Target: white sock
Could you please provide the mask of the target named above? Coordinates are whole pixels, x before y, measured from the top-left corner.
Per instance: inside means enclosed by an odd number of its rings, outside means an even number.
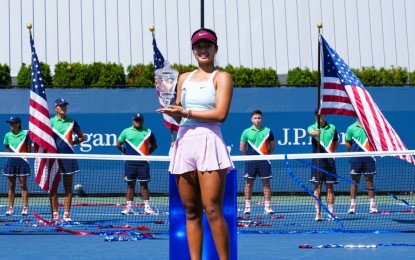
[[[320,205],[317,203],[314,204],[317,214],[318,213],[320,212]]]
[[[127,201],[127,205],[130,207],[133,206],[133,201]]]
[[[328,207],[329,210],[332,214],[334,211],[334,205],[333,204],[329,204]]]
[[[150,206],[150,201],[148,200],[144,200],[144,202],[145,208],[149,208]]]
[[[270,201],[266,201],[264,202],[265,206],[265,207],[269,207],[270,205]]]
[[[374,198],[370,198],[369,200],[370,202],[370,206],[375,205],[375,203]]]
[[[245,200],[245,207],[251,207],[251,200]]]
[[[351,205],[355,205],[355,199],[351,199]]]

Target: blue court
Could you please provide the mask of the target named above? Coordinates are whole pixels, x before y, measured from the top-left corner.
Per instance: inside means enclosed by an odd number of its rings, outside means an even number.
[[[355,233],[341,234],[238,234],[238,259],[302,259],[334,257],[338,259],[371,259],[375,258],[382,259],[390,258],[397,259],[413,259],[415,255],[415,246],[409,246],[410,244],[414,245],[415,235],[411,233],[389,233],[385,234],[367,233]],[[158,235],[156,239],[124,242],[105,242],[103,236],[51,235],[24,235],[8,236],[0,235],[0,242],[2,249],[2,258],[12,257],[16,259],[30,258],[34,260],[65,259],[169,259],[169,235]],[[333,248],[311,249],[300,249],[298,245],[305,244],[314,245],[341,244],[345,245],[350,244],[389,244],[401,244],[393,246],[379,246],[375,248]]]

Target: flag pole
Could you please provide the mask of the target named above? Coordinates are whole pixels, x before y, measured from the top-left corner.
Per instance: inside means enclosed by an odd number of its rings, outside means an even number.
[[[317,126],[318,124],[318,129],[320,129],[320,110],[321,86],[321,64],[321,56],[320,58],[321,53],[320,37],[321,32],[320,31],[323,26],[322,23],[318,23],[317,25],[318,31],[318,66],[317,75],[318,73],[317,82],[317,90],[318,88],[317,97],[317,103],[318,119]]]
[[[321,84],[321,54],[321,48],[320,39],[321,29],[323,26],[322,22],[317,24],[318,32],[318,60],[317,81],[317,127],[318,131],[321,127],[320,120],[320,112]],[[320,171],[319,169],[318,171],[318,184],[319,194],[318,199],[322,200],[321,199],[321,190],[322,186],[320,180]],[[318,145],[317,143],[317,153],[320,153],[320,131],[317,138]],[[321,205],[322,204],[318,203],[318,213],[321,214]],[[320,167],[320,159],[317,159],[317,166],[318,170]]]
[[[201,5],[201,10],[200,8],[201,12],[201,28],[204,28],[204,0],[202,0],[200,1]]]

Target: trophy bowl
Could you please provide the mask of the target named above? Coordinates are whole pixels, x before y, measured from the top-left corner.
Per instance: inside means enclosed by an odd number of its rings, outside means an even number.
[[[164,110],[169,110],[168,107],[175,96],[175,88],[176,86],[179,73],[176,69],[169,67],[171,66],[167,63],[166,63],[163,68],[157,69],[155,73],[156,88],[159,93],[159,94],[164,106]]]

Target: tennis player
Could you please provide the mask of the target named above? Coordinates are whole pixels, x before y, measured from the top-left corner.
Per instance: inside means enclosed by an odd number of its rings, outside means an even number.
[[[8,177],[8,191],[9,207],[4,215],[8,216],[13,215],[14,211],[15,190],[17,177],[19,180],[23,204],[21,215],[25,217],[28,213],[28,199],[27,178],[30,174],[30,168],[27,159],[21,158],[8,158],[2,174]],[[22,130],[21,120],[18,116],[13,116],[5,122],[9,124],[11,131],[5,134],[4,143],[6,152],[25,153],[31,152],[31,142],[28,133]]]
[[[57,98],[54,103],[54,108],[56,112],[55,117],[51,118],[51,124],[53,129],[55,142],[56,144],[58,153],[73,154],[74,150],[73,146],[83,142],[85,139],[82,131],[77,121],[67,115],[67,108],[69,104],[64,98]],[[72,221],[70,214],[73,192],[72,188],[74,175],[80,171],[77,161],[74,159],[59,159],[58,162],[61,175],[62,175],[64,188],[64,208],[63,221],[68,222]],[[59,221],[58,205],[59,206],[57,189],[51,191],[50,194],[53,221]],[[74,138],[75,134],[77,138]]]
[[[157,142],[154,133],[148,128],[144,127],[144,114],[138,113],[132,117],[132,126],[123,130],[118,138],[117,147],[123,154],[129,155],[144,156],[149,155],[157,149]],[[127,182],[126,203],[124,208],[120,213],[124,215],[131,214],[135,214],[133,209],[134,203],[134,198],[136,183],[139,182],[140,184],[141,195],[145,206],[144,211],[147,214],[153,214],[154,212],[150,205],[150,195],[148,186],[148,182],[150,182],[150,165],[148,161],[125,161],[124,166],[125,174],[123,179]]]
[[[193,54],[198,63],[198,68],[194,71],[182,74],[179,78],[177,92],[176,104],[168,107],[171,111],[163,109],[156,110],[162,113],[171,113],[180,124],[177,138],[173,147],[169,172],[175,175],[179,194],[186,213],[186,231],[191,259],[201,259],[203,236],[202,219],[203,211],[205,211],[219,259],[230,259],[230,244],[228,228],[222,210],[226,178],[226,174],[235,168],[221,134],[220,125],[227,119],[233,93],[233,84],[232,79],[228,73],[217,70],[215,66],[215,57],[218,50],[216,33],[209,29],[199,29],[192,34],[191,41]]]

